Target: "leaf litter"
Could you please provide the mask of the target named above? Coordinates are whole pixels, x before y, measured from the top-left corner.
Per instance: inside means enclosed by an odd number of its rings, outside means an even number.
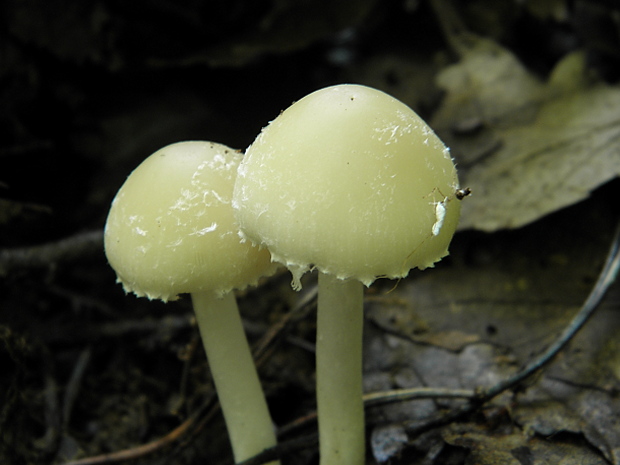
[[[489,39],[468,37],[459,62],[444,69],[437,77],[437,84],[447,93],[431,123],[450,148],[459,165],[460,184],[470,187],[474,194],[463,203],[460,229],[476,229],[490,232],[502,229],[519,228],[555,211],[583,200],[596,188],[620,175],[620,87],[608,85],[587,73],[585,55],[580,52],[570,54],[560,61],[545,83],[535,76],[509,51]]]
[[[448,265],[441,263],[434,271],[417,274],[402,282],[388,294],[367,298],[367,321],[365,363],[365,388],[366,392],[419,387],[447,388],[455,390],[488,388],[516,373],[549,346],[577,312],[589,291],[605,253],[608,237],[599,231],[608,230],[613,218],[599,201],[603,193],[597,192],[593,198],[520,230],[498,232],[492,235],[472,231],[457,236]],[[369,408],[367,414],[372,451],[378,462],[387,462],[405,454],[427,456],[421,463],[444,463],[442,457],[455,457],[455,450],[465,450],[466,463],[487,464],[513,463],[620,464],[620,408],[617,393],[620,388],[620,377],[617,332],[620,316],[614,304],[614,293],[553,362],[517,388],[505,392],[484,405],[478,414],[420,435],[418,427],[442,412],[452,411],[465,403],[463,399],[431,398],[412,400]],[[442,335],[455,334],[454,344],[448,344]]]

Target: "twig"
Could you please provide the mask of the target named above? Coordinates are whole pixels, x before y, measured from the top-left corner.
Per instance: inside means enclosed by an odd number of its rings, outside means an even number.
[[[455,390],[439,388],[417,388],[371,393],[364,396],[365,407],[386,403],[423,398],[463,398],[471,400],[466,405],[451,412],[431,420],[420,426],[409,431],[410,434],[425,431],[448,424],[473,412],[501,393],[516,386],[549,363],[583,326],[598,306],[609,287],[617,277],[620,266],[620,222],[615,233],[606,263],[595,285],[580,311],[575,316],[556,341],[540,356],[515,375],[486,390],[477,391],[467,390]],[[148,444],[132,449],[66,463],[65,465],[96,465],[141,457],[177,440],[188,430],[201,415],[197,413],[163,438]],[[318,435],[314,433],[309,435],[282,442],[275,446],[243,462],[238,465],[258,465],[272,461],[302,449],[315,446],[318,442]],[[279,437],[292,431],[316,421],[316,412],[314,412],[279,429]],[[263,342],[268,346],[285,325],[279,324]]]
[[[547,364],[556,356],[584,325],[594,312],[602,300],[609,287],[616,279],[620,266],[620,222],[616,230],[606,262],[595,285],[580,310],[554,343],[549,346],[539,357],[531,362],[520,372],[484,392],[484,398],[490,399],[504,391],[517,385]]]
[[[529,363],[516,374],[488,389],[482,390],[465,405],[447,414],[431,420],[423,425],[419,425],[410,430],[410,434],[419,433],[451,423],[474,412],[484,404],[503,392],[517,386],[551,362],[555,357],[575,335],[592,315],[597,308],[610,286],[616,280],[620,267],[620,221],[616,227],[611,246],[604,266],[600,273],[597,281],[581,308],[554,343],[549,346],[539,357]]]
[[[272,448],[268,449],[253,457],[236,465],[258,465],[274,461],[298,451],[312,447],[316,447],[318,443],[318,432],[304,436],[284,441]]]
[[[156,451],[174,442],[181,437],[195,422],[198,416],[194,415],[186,420],[180,425],[165,436],[152,442],[133,448],[102,455],[66,462],[64,465],[95,465],[120,462],[120,461],[139,458]]]
[[[466,399],[470,399],[474,398],[476,394],[474,390],[466,389],[433,388],[428,387],[411,388],[376,392],[364,394],[363,399],[365,408],[392,403],[411,400],[420,399],[459,398]],[[312,411],[303,417],[295,419],[294,421],[278,429],[278,436],[283,436],[289,434],[293,431],[316,421],[317,415],[316,411]]]
[[[97,252],[103,250],[103,235],[102,231],[93,231],[75,235],[58,241],[37,246],[7,249],[0,250],[0,277],[8,276],[12,272],[27,269],[37,269],[54,268],[59,262],[74,260],[83,256],[92,255]]]
[[[72,321],[64,323],[47,325],[45,331],[37,332],[37,336],[47,345],[66,344],[78,345],[96,342],[106,339],[116,339],[124,337],[140,337],[147,335],[157,341],[169,339],[177,332],[191,327],[191,316],[184,314],[177,315],[165,315],[161,318],[139,319],[128,319],[103,323]]]
[[[439,398],[459,398],[470,399],[476,396],[476,391],[469,389],[454,389],[426,387],[417,387],[415,388],[403,389],[379,392],[367,394],[363,396],[365,408],[378,405],[418,399]]]
[[[63,465],[96,465],[113,463],[133,459],[138,459],[155,452],[181,439],[190,432],[189,436],[183,440],[186,444],[199,433],[210,418],[216,413],[219,406],[212,403],[215,397],[211,396],[196,413],[179,426],[163,437],[141,446],[110,453],[67,462]],[[258,366],[264,362],[269,348],[291,321],[293,315],[297,314],[316,297],[316,292],[309,292],[306,299],[297,304],[292,310],[282,317],[280,321],[274,324],[258,343],[254,351],[255,360]],[[159,322],[130,322],[132,331],[137,323],[140,330],[144,325],[153,330],[152,325],[159,325]],[[115,323],[114,329],[120,324]],[[121,323],[121,330],[125,329]]]
[[[289,325],[293,321],[297,318],[300,313],[315,300],[318,294],[318,286],[314,286],[311,290],[304,295],[289,312],[284,315],[274,324],[267,331],[255,345],[253,349],[253,355],[256,362],[257,366],[261,366],[271,353],[270,348]]]
[[[45,378],[45,382],[44,395],[46,407],[45,411],[46,431],[43,437],[37,439],[34,443],[41,452],[46,453],[53,451],[53,448],[57,445],[61,430],[61,415],[58,400],[58,386],[48,367]]]
[[[69,462],[63,465],[95,465],[115,463],[125,460],[141,458],[175,442],[180,439],[191,430],[193,436],[204,427],[205,419],[214,413],[213,409],[205,416],[206,406],[167,435],[150,443],[133,448]],[[455,390],[423,387],[417,388],[369,393],[364,396],[364,401],[367,406],[372,406],[406,400],[425,398],[470,398],[474,396],[474,392],[470,390]],[[268,462],[305,448],[316,446],[319,437],[314,433],[306,436],[282,442],[275,447],[267,450],[245,462],[244,465],[256,465]],[[272,344],[277,334],[281,332],[291,320],[291,315],[295,315],[312,302],[317,292],[313,290],[289,312],[281,322],[276,323],[264,337],[258,345],[262,348],[257,352],[262,355],[266,347]],[[316,421],[316,412],[312,412],[279,429],[279,435],[282,436]]]
[[[486,390],[475,391],[467,390],[453,390],[437,388],[418,388],[372,393],[364,396],[365,407],[384,403],[423,398],[461,397],[470,400],[467,404],[447,414],[442,415],[408,430],[409,434],[416,434],[451,423],[473,412],[501,393],[516,386],[546,365],[551,362],[558,353],[582,327],[598,306],[609,287],[617,277],[620,266],[620,221],[617,226],[606,262],[594,287],[580,310],[554,343],[540,356],[515,375]],[[260,465],[289,454],[301,448],[314,446],[318,441],[318,435],[314,434],[303,438],[300,443],[306,446],[297,446],[298,442],[286,441],[246,461],[241,465]],[[316,421],[316,411],[280,429],[280,435],[288,433],[292,430]]]
[[[384,404],[408,400],[432,398],[461,398],[470,399],[475,397],[474,390],[418,387],[408,389],[384,391],[365,394],[363,398],[365,407],[369,407]],[[280,442],[278,445],[255,456],[237,465],[258,465],[276,460],[304,448],[315,446],[318,442],[318,434],[314,433],[302,437]],[[293,431],[316,422],[318,414],[314,411],[278,429],[278,437],[289,434]]]
[[[92,348],[89,346],[81,352],[67,384],[63,398],[62,418],[63,426],[63,430],[67,428],[73,407],[81,386],[82,379],[90,360],[92,352]]]

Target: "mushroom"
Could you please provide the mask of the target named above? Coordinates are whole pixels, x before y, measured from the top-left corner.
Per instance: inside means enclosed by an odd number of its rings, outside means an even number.
[[[273,260],[286,265],[292,273],[294,289],[301,289],[300,277],[308,270],[317,269],[319,273],[316,360],[318,422],[322,465],[358,465],[364,462],[364,416],[362,400],[362,361],[363,285],[368,286],[379,277],[398,279],[406,277],[411,269],[431,267],[448,253],[448,246],[457,225],[460,209],[456,193],[459,189],[457,174],[449,151],[424,121],[406,105],[383,92],[363,86],[350,84],[330,87],[314,92],[290,106],[265,128],[248,149],[239,169],[233,197],[233,205],[242,235],[253,243],[269,249]]]
[[[276,444],[275,432],[245,334],[233,290],[256,284],[260,277],[274,273],[276,266],[270,262],[269,253],[240,240],[231,205],[233,186],[241,154],[223,145],[210,142],[189,141],[169,145],[157,151],[141,163],[129,176],[113,200],[105,228],[104,237],[106,256],[124,290],[150,299],[173,300],[181,293],[190,293],[196,317],[232,445],[235,461],[240,462]]]

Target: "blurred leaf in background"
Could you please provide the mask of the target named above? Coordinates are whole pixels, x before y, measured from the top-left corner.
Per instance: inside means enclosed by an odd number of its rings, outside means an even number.
[[[552,212],[582,200],[594,189],[620,175],[620,87],[609,85],[588,74],[583,52],[576,52],[567,56],[557,64],[546,83],[542,82],[526,69],[511,52],[488,39],[468,36],[459,62],[444,69],[437,77],[438,84],[447,94],[431,122],[449,146],[460,167],[461,185],[470,187],[474,193],[463,205],[460,229],[477,229],[489,232],[506,228],[517,228],[530,223]]]

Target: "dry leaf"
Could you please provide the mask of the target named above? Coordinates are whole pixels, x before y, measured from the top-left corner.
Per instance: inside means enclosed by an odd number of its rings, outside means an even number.
[[[444,434],[444,438],[449,444],[469,449],[470,453],[465,464],[488,465],[496,465],[553,464],[574,465],[602,465],[607,463],[594,452],[571,442],[564,442],[560,439],[549,438],[547,439],[531,438],[522,432],[516,431],[511,434],[499,436],[492,436],[482,428],[477,425],[452,425]]]
[[[403,426],[394,424],[392,425],[385,425],[374,428],[371,434],[370,443],[373,455],[379,464],[385,462],[398,456],[408,442],[408,437]]]
[[[593,189],[620,175],[620,88],[585,79],[585,66],[582,54],[569,55],[558,65],[545,86],[537,81],[510,52],[487,40],[474,40],[459,63],[448,68],[439,75],[438,82],[448,93],[432,124],[451,147],[460,166],[461,184],[472,188],[474,194],[463,202],[460,228],[490,231],[523,226],[559,209],[585,199]]]
[[[620,411],[620,402],[613,396],[595,389],[584,389],[571,383],[545,378],[537,385],[529,389],[526,394],[521,396],[513,411],[513,417],[518,424],[531,431],[547,437],[567,432],[581,435],[614,465],[620,464],[620,423],[618,415]]]

